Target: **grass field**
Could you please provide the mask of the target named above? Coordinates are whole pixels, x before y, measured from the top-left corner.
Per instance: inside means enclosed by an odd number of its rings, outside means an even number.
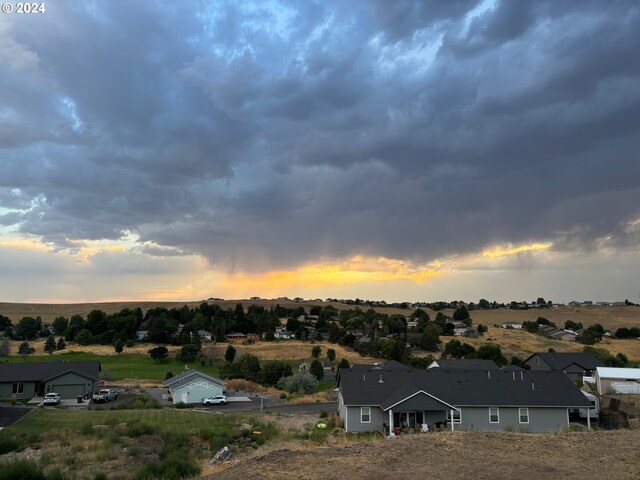
[[[107,370],[113,381],[140,380],[148,380],[159,383],[164,380],[166,372],[170,371],[175,375],[182,372],[186,365],[214,376],[219,376],[219,369],[223,361],[214,362],[212,366],[207,365],[203,366],[196,362],[187,363],[178,361],[173,358],[168,358],[160,362],[156,362],[147,355],[138,354],[102,355],[97,355],[87,352],[70,352],[53,356],[45,355],[27,357],[26,362],[61,361],[76,361],[97,360],[101,362],[103,375]],[[10,362],[23,362],[22,357],[12,356],[5,359]]]

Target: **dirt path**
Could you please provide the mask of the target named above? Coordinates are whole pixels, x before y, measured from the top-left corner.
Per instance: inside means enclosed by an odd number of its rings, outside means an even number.
[[[460,432],[453,433],[447,432],[360,443],[336,447],[299,450],[281,449],[247,459],[237,458],[236,463],[226,471],[202,478],[213,480],[272,480],[313,480],[377,479],[410,480],[425,478],[432,480],[495,480],[519,478],[549,480],[607,479],[628,480],[640,478],[640,431],[604,431],[589,433],[539,434]]]

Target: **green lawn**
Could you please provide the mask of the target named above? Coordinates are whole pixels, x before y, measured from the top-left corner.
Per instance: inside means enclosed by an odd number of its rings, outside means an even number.
[[[25,361],[30,362],[41,362],[61,360],[76,361],[99,360],[102,365],[103,374],[107,370],[111,376],[112,380],[117,381],[127,378],[145,380],[162,381],[167,371],[171,371],[175,375],[181,373],[186,365],[214,376],[219,376],[219,370],[224,361],[215,362],[212,366],[202,366],[197,361],[186,364],[171,358],[166,359],[159,363],[151,359],[149,355],[135,354],[126,354],[103,356],[81,352],[72,352],[54,356],[29,356]],[[10,362],[23,362],[22,357],[12,356],[5,359]]]

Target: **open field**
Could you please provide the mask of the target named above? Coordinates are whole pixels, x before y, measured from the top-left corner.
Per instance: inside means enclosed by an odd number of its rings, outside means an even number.
[[[630,480],[640,478],[640,456],[637,449],[640,444],[640,431],[620,430],[580,433],[538,434],[462,432],[442,432],[338,445],[327,448],[283,448],[266,453],[258,450],[252,458],[240,459],[227,470],[205,478],[209,480],[286,480],[290,479],[303,480],[367,480],[371,479],[410,480],[426,478],[433,480],[510,480],[519,478],[547,480],[572,480],[593,479]]]

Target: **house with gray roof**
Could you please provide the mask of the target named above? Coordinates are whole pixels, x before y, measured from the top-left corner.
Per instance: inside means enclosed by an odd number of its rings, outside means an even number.
[[[174,404],[182,403],[189,404],[200,403],[203,398],[220,395],[222,395],[224,390],[224,382],[221,380],[206,374],[196,369],[189,369],[178,375],[168,379],[163,382],[163,386],[168,388],[170,397]]]
[[[435,368],[430,370],[418,370],[407,367],[403,368],[382,369],[364,365],[356,365],[349,369],[341,369],[338,381],[338,410],[346,431],[351,432],[377,431],[391,433],[420,428],[420,424],[427,423],[431,428],[441,426],[454,430],[558,432],[569,423],[569,410],[576,408],[590,408],[591,404],[570,379],[560,371],[535,371],[473,370]]]
[[[592,376],[596,368],[606,366],[599,359],[592,354],[587,352],[565,352],[561,353],[555,352],[544,352],[540,353],[536,353],[532,355],[523,362],[533,370],[546,370],[561,371],[574,381],[585,376]]]
[[[18,399],[30,399],[36,396],[43,396],[47,393],[59,393],[63,399],[71,399],[91,393],[97,388],[101,363],[97,361],[74,362],[70,361],[52,361],[49,362],[0,363],[0,398],[8,399],[14,396]]]
[[[485,370],[499,370],[500,368],[493,360],[477,359],[436,359],[428,365],[428,369],[437,368],[460,369]]]

